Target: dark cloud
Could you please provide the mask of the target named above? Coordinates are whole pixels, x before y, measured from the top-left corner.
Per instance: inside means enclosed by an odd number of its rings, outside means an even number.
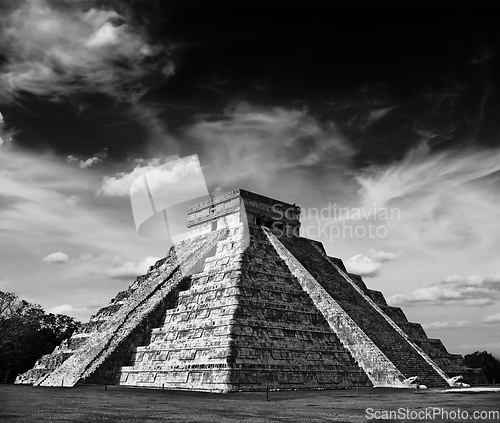
[[[119,159],[144,145],[148,137],[147,129],[137,115],[145,106],[138,103],[151,87],[168,79],[174,72],[169,43],[159,44],[151,40],[144,26],[140,26],[132,17],[126,3],[76,2],[52,2],[44,0],[25,0],[4,9],[0,22],[0,51],[4,59],[0,63],[0,100],[7,124],[19,130],[15,142],[25,147],[54,151],[67,155],[89,155],[108,146],[113,157]]]
[[[107,146],[111,163],[131,157],[154,156],[161,146],[168,154],[197,153],[200,147],[185,140],[179,146],[172,135],[202,116],[223,115],[228,105],[246,102],[255,106],[304,109],[321,123],[334,122],[356,150],[352,163],[356,168],[399,160],[423,138],[435,150],[473,143],[497,147],[500,137],[498,84],[499,72],[497,37],[500,33],[489,13],[471,14],[456,9],[446,15],[423,10],[397,11],[391,6],[391,19],[380,8],[364,5],[365,14],[360,16],[357,10],[336,6],[333,11],[320,4],[305,7],[299,4],[282,5],[154,2],[56,2],[29,0],[4,8],[1,21],[0,44],[3,57],[0,73],[4,103],[16,99],[16,105],[6,103],[2,110],[9,125],[22,131],[15,141],[26,147],[50,148],[65,156],[87,157]],[[393,13],[403,13],[405,20],[393,19]]]
[[[159,72],[166,78],[174,72],[170,61],[153,59],[165,52],[165,47],[149,43],[146,35],[140,29],[132,27],[123,16],[116,11],[112,3],[104,7],[87,3],[65,3],[61,5],[43,0],[24,0],[1,17],[0,43],[5,60],[0,69],[1,96],[4,102],[12,101],[22,93],[28,93],[54,101],[58,101],[83,92],[100,92],[118,100],[137,101],[147,88],[143,78]]]

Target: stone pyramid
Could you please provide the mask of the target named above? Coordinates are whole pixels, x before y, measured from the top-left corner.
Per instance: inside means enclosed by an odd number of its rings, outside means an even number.
[[[460,375],[470,383],[486,383],[484,375],[463,365],[462,356],[449,354],[440,340],[428,339],[420,324],[409,322],[400,308],[388,306],[381,292],[368,289],[359,276],[348,273],[340,259],[329,257],[321,243],[298,236],[300,209],[296,206],[242,190],[236,190],[190,207],[188,213],[189,238],[172,247],[167,257],[159,261],[125,291],[121,292],[76,333],[52,353],[41,358],[30,371],[18,376],[16,383],[70,387],[80,383],[112,383],[133,387],[161,388],[219,392],[264,390],[268,387],[276,389],[329,389],[361,386],[410,387],[413,378],[430,387],[449,386]]]

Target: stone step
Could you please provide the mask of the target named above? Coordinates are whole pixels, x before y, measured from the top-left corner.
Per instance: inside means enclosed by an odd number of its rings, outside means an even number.
[[[83,346],[79,349],[59,367],[42,380],[37,381],[34,385],[49,386],[74,386],[80,378],[89,377],[133,330],[137,327],[153,308],[163,300],[181,281],[183,277],[182,270],[186,271],[196,266],[200,259],[204,259],[207,253],[216,246],[219,239],[228,235],[225,231],[219,231],[203,236],[199,239],[177,246],[175,255],[176,259],[170,264],[161,269],[152,271],[148,283],[144,283],[134,291],[126,306],[119,309],[112,320],[101,328],[99,332],[88,338]],[[179,269],[181,264],[185,269]]]
[[[379,310],[375,305],[353,282],[348,280],[347,275],[331,262],[326,255],[319,254],[314,245],[301,238],[283,239],[285,246],[322,286],[338,303],[361,329],[365,333],[369,336],[375,345],[382,350],[389,360],[394,363],[406,378],[419,375],[424,384],[431,386],[443,386],[447,385],[445,373],[421,350],[414,344],[409,339],[400,328]]]
[[[353,320],[327,292],[322,286],[280,241],[268,228],[263,228],[274,248],[304,289],[311,297],[315,305],[320,311],[346,348],[368,376],[374,386],[406,387],[403,382],[404,376],[385,355],[358,326]]]

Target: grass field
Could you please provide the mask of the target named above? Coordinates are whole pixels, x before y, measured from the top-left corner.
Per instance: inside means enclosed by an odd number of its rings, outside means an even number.
[[[430,390],[416,392],[411,390],[362,388],[357,395],[357,390],[319,391],[271,391],[267,402],[265,392],[249,393],[214,394],[176,391],[166,391],[163,395],[161,390],[130,389],[114,386],[86,386],[71,388],[46,388],[12,385],[0,385],[0,421],[5,422],[171,422],[318,422],[413,421],[424,421],[455,422],[464,420],[465,414],[458,416],[453,415],[458,409],[469,414],[468,421],[500,422],[499,416],[485,415],[486,419],[473,419],[473,411],[500,411],[500,392],[478,393],[446,393]],[[430,420],[423,413],[432,406],[451,414],[446,418],[440,414]],[[394,417],[382,415],[383,410],[404,413],[411,412],[392,419],[367,419],[378,413],[377,417]],[[366,409],[373,409],[368,416]],[[421,418],[415,415],[421,411]]]

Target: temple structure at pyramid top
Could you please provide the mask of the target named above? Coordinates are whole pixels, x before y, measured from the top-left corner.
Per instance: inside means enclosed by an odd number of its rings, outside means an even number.
[[[187,226],[189,230],[189,237],[191,237],[227,227],[236,227],[245,219],[251,225],[264,226],[282,231],[289,236],[298,235],[300,227],[300,207],[247,191],[240,189],[216,196],[208,200],[189,207],[187,217]]]
[[[481,370],[465,368],[461,356],[450,354],[439,340],[428,338],[420,324],[409,322],[401,309],[387,304],[382,293],[367,288],[360,276],[348,273],[340,259],[329,256],[320,242],[300,237],[300,210],[297,206],[240,189],[220,195],[190,207],[187,221],[188,237],[170,248],[169,253],[112,300],[51,354],[41,358],[30,371],[18,376],[16,382],[41,386],[73,386],[79,383],[114,383],[126,386],[223,392],[273,389],[331,389],[358,386],[377,386],[407,388],[416,382],[430,387],[453,386],[459,379],[470,384],[487,383]]]

